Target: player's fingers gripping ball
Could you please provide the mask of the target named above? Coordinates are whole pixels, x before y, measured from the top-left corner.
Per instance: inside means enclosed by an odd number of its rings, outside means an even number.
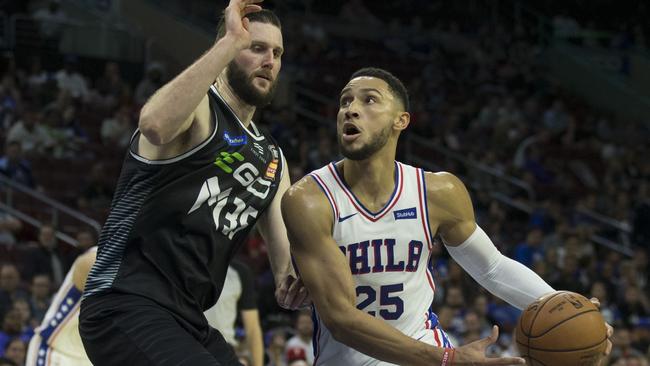
[[[607,345],[607,330],[605,321],[597,307],[589,300],[580,294],[564,291],[559,291],[547,295],[534,302],[525,309],[518,322],[516,332],[516,342],[522,357],[526,359],[527,365],[536,366],[593,366],[598,365]]]

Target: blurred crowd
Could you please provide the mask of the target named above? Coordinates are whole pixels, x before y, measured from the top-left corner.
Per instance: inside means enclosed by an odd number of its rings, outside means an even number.
[[[648,257],[650,245],[650,145],[648,141],[650,121],[624,121],[564,91],[558,81],[546,76],[538,58],[544,46],[529,28],[505,18],[498,24],[480,15],[490,10],[471,0],[472,7],[442,6],[442,2],[415,2],[399,6],[414,7],[410,13],[387,2],[370,6],[360,0],[351,0],[326,8],[316,2],[290,1],[278,8],[283,23],[285,38],[281,92],[271,106],[255,117],[270,130],[284,148],[294,180],[339,157],[333,130],[339,89],[356,68],[371,65],[391,70],[407,84],[412,102],[412,123],[401,144],[413,136],[462,155],[465,159],[521,180],[533,188],[534,198],[520,192],[505,191],[513,200],[531,207],[529,214],[494,199],[481,183],[482,176],[456,161],[416,147],[411,151],[464,179],[472,193],[478,221],[502,252],[535,270],[554,287],[599,298],[604,318],[616,328],[609,365],[647,365],[650,354],[650,298],[648,282]],[[137,73],[125,72],[125,63],[63,55],[53,58],[7,51],[2,54],[0,73],[0,140],[5,150],[0,160],[0,174],[77,209],[101,222],[107,213],[124,152],[137,123],[139,108],[169,77],[162,62],[140,65]],[[26,345],[75,257],[96,243],[96,232],[86,227],[54,227],[46,224],[37,230],[14,215],[0,213],[0,365],[23,365]],[[489,352],[500,355],[517,353],[511,336],[520,312],[482,289],[436,244],[433,262],[437,290],[434,309],[457,346],[489,335],[491,323],[500,325],[502,335]],[[263,240],[254,232],[238,254],[256,275],[258,302],[264,331],[267,365],[306,365],[314,359],[310,344],[313,331],[310,312],[291,313],[278,308],[273,299],[273,282]],[[621,230],[603,227],[584,211],[606,216],[628,229],[630,256],[591,241],[596,234],[618,243]],[[327,102],[300,99],[300,88],[317,89]],[[327,122],[308,120],[293,107],[299,102]],[[80,242],[77,248],[64,243],[54,234],[61,229]],[[355,37],[345,36],[346,24],[365,29]],[[571,14],[571,9],[545,8],[546,15]],[[33,206],[21,208],[38,217],[46,214]],[[41,20],[52,8],[50,3],[33,17]],[[611,31],[611,23],[593,22]],[[413,14],[417,17],[394,17],[393,14]],[[408,159],[407,151],[401,151],[400,159]],[[42,37],[52,37],[45,27]],[[340,28],[328,25],[333,18]]]

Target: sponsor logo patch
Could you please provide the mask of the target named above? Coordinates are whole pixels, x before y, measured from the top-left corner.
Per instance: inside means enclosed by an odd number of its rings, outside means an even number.
[[[268,164],[266,172],[264,178],[273,181],[275,180],[275,177],[278,166],[278,159],[274,159]]]
[[[406,219],[416,219],[417,217],[417,212],[415,207],[399,210],[393,212],[395,220]]]
[[[228,143],[229,146],[241,146],[246,144],[247,142],[247,135],[235,136],[230,136],[229,132],[224,132],[223,136],[224,140]]]

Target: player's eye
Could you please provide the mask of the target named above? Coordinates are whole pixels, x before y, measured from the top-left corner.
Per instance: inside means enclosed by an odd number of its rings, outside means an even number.
[[[342,98],[340,102],[340,105],[344,107],[349,105],[351,102],[351,98],[347,97],[343,98]]]
[[[376,98],[372,96],[368,96],[366,99],[366,103],[370,104],[374,104],[376,102]]]

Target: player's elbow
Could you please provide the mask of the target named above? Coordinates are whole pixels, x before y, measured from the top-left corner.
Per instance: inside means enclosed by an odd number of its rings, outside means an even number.
[[[354,328],[353,324],[355,320],[355,315],[356,308],[353,306],[349,307],[341,308],[335,310],[329,311],[326,314],[320,313],[319,314],[323,322],[335,340],[344,344],[348,344],[350,341],[351,335]]]
[[[165,143],[165,140],[162,133],[162,127],[159,119],[147,112],[143,109],[140,115],[138,126],[140,132],[151,144],[156,145],[161,145]]]

